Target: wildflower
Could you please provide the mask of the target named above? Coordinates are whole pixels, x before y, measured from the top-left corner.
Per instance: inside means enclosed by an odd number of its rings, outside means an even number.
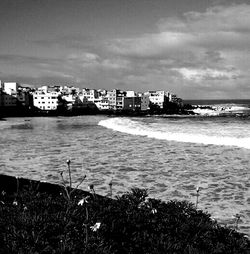
[[[72,162],[69,160],[66,161],[67,165],[68,165]]]
[[[18,204],[16,200],[14,200],[13,203],[14,206],[17,206]]]
[[[83,198],[78,202],[78,205],[82,206],[84,203],[88,203],[89,196],[87,196]]]
[[[139,210],[141,208],[151,208],[151,205],[150,200],[147,196],[145,199],[145,201],[142,201],[138,206]]]
[[[94,186],[95,185],[91,184],[87,187],[91,190],[94,190]]]
[[[198,187],[196,188],[197,194],[200,190],[200,187]]]
[[[157,212],[158,211],[154,208],[151,210],[152,214],[156,214]]]
[[[90,226],[90,229],[95,232],[100,228],[101,224],[102,223],[98,222],[93,226]]]

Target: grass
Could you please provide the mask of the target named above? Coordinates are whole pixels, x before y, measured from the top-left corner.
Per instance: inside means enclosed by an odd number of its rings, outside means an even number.
[[[219,225],[216,221],[212,220],[209,214],[197,209],[194,204],[184,201],[171,200],[167,202],[148,198],[146,190],[138,189],[133,189],[121,196],[112,199],[98,196],[93,192],[85,193],[78,191],[72,192],[68,200],[64,192],[52,193],[42,192],[33,186],[11,193],[2,191],[0,195],[0,253],[95,253],[115,253],[119,254],[126,253],[195,253],[199,254],[206,253],[250,253],[250,240],[236,231]]]

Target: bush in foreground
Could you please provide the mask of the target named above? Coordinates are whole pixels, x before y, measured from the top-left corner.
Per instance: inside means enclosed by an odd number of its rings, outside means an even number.
[[[166,203],[159,200],[148,198],[146,190],[134,189],[132,191],[114,200],[97,196],[93,193],[83,197],[78,193],[70,200],[61,195],[55,196],[30,190],[19,192],[17,197],[3,192],[0,199],[0,253],[7,253],[116,253],[120,254],[125,253],[207,253],[250,253],[250,241],[241,234],[233,230],[219,226],[217,222],[212,220],[208,214],[196,209],[193,204],[183,201],[170,201]]]

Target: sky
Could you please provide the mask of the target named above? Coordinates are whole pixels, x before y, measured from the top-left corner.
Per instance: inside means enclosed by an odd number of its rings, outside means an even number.
[[[175,94],[184,99],[250,99],[250,0],[91,0],[0,0],[0,81],[5,82],[10,81],[33,85],[37,87],[43,85],[73,85],[82,88],[134,90],[140,92],[151,90],[164,90]]]

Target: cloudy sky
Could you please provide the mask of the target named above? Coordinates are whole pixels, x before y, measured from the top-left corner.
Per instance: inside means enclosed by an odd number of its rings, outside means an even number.
[[[80,87],[99,88],[144,91],[155,89],[161,89],[175,93],[184,99],[217,98],[250,98],[250,0],[91,0],[0,0],[0,80],[5,81],[15,81],[38,86],[44,84],[73,84]]]

